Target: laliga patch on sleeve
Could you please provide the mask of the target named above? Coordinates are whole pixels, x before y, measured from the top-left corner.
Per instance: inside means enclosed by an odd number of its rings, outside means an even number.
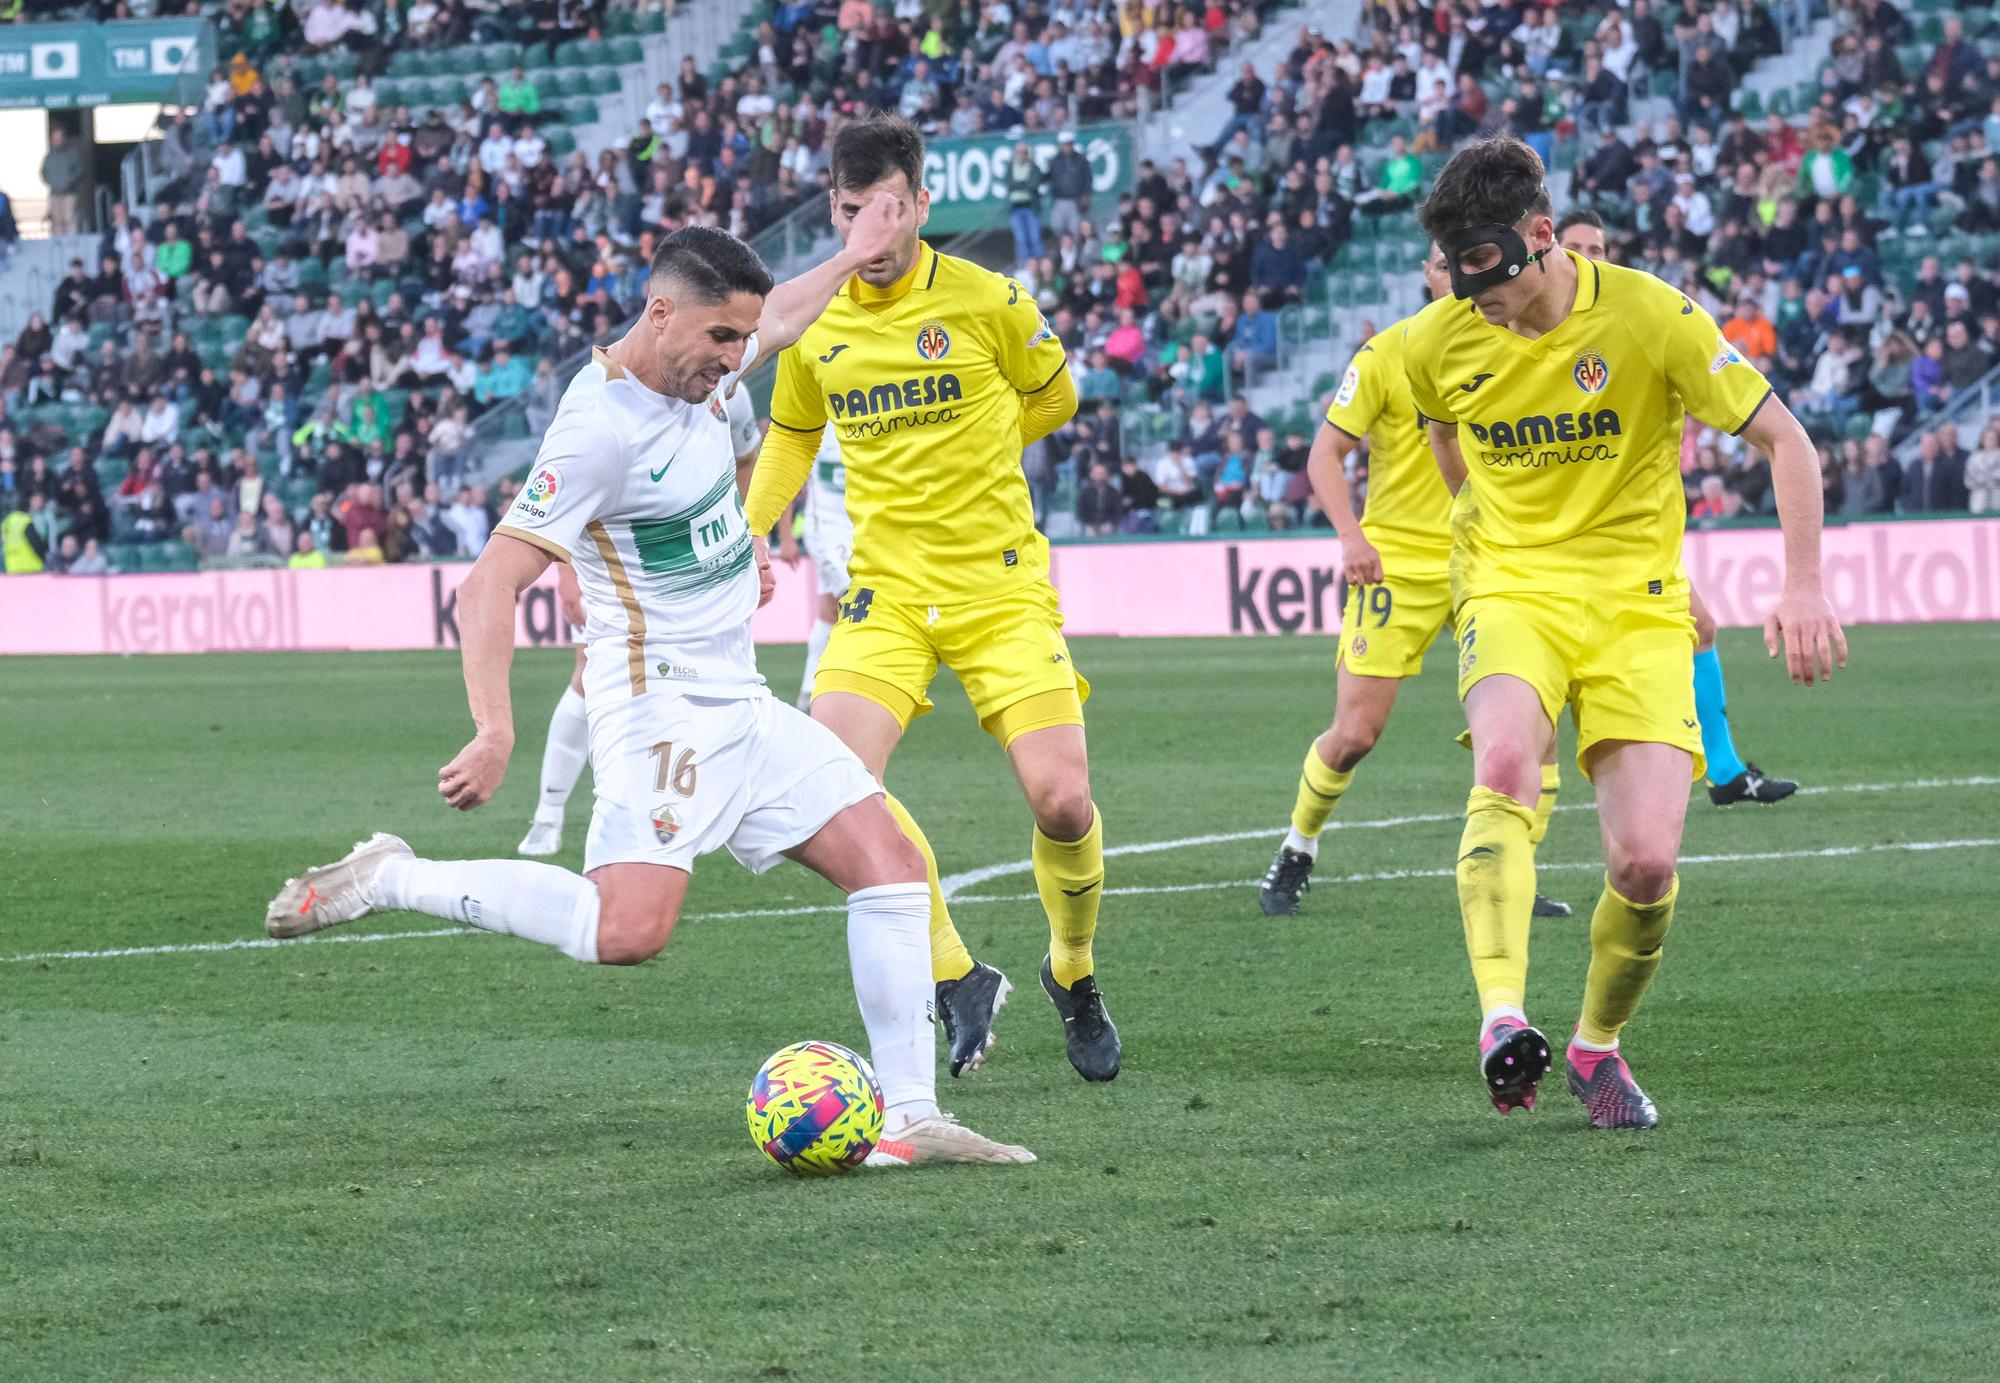
[[[1730,365],[1744,363],[1744,357],[1725,338],[1718,338],[1718,351],[1709,368],[1709,374],[1718,374]]]
[[[1036,332],[1026,341],[1026,348],[1031,349],[1046,342],[1053,341],[1057,338],[1045,316],[1038,314],[1038,326]]]
[[[552,510],[559,487],[559,482],[556,473],[552,469],[544,468],[537,472],[517,497],[513,507],[515,513],[538,520],[546,519]]]
[[[1352,403],[1359,383],[1359,370],[1358,363],[1351,363],[1347,369],[1334,400],[1336,406],[1345,407]]]

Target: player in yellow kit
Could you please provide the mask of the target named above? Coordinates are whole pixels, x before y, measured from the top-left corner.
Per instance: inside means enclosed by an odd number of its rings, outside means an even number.
[[[921,135],[900,116],[880,116],[842,126],[830,142],[832,220],[844,240],[858,211],[880,193],[912,208],[909,233],[895,252],[865,266],[780,361],[767,434],[746,502],[751,531],[765,534],[805,481],[828,422],[834,425],[847,475],[846,503],[855,528],[848,589],[815,676],[811,715],[834,731],[879,778],[910,720],[932,709],[926,692],[941,663],[957,673],[985,729],[1005,747],[1033,814],[1032,865],[1052,934],[1041,983],[1064,1021],[1069,1059],[1085,1080],[1110,1081],[1120,1070],[1121,1046],[1095,981],[1092,948],[1103,881],[1102,823],[1091,799],[1081,704],[1090,690],[1070,659],[1021,461],[1023,446],[1052,432],[1075,413],[1076,393],[1061,344],[1021,285],[962,260],[939,254],[918,237],[929,210]],[[993,1014],[1010,987],[997,969],[973,961],[950,922],[927,841],[891,796],[890,804],[931,865],[934,980],[955,1074],[983,1058]]]
[[[1765,625],[1767,649],[1784,651],[1792,679],[1809,685],[1845,662],[1845,639],[1822,591],[1819,554],[1821,496],[1815,452],[1802,427],[1698,305],[1652,275],[1583,259],[1559,248],[1541,161],[1522,141],[1502,136],[1463,145],[1446,164],[1418,215],[1445,255],[1455,294],[1415,315],[1405,335],[1409,384],[1446,478],[1456,491],[1451,565],[1461,695],[1472,737],[1475,774],[1457,866],[1459,898],[1481,1011],[1481,1080],[1498,1110],[1529,1107],[1551,1060],[1547,1039],[1525,1017],[1526,951],[1534,883],[1532,800],[1539,766],[1565,703],[1577,722],[1579,766],[1595,785],[1607,873],[1591,926],[1592,954],[1578,1026],[1567,1053],[1568,1083],[1597,1127],[1650,1128],[1659,1117],[1618,1050],[1619,1036],[1660,963],[1677,896],[1676,865],[1691,781],[1702,766],[1691,667],[1695,635],[1680,550],[1685,514],[1677,459],[1684,412],[1737,434],[1770,457],[1786,550],[1786,586]]]
[[[1259,889],[1260,908],[1269,917],[1295,914],[1317,859],[1319,836],[1362,759],[1374,748],[1386,725],[1402,681],[1419,675],[1427,651],[1450,620],[1451,600],[1448,570],[1452,497],[1435,462],[1422,416],[1416,410],[1405,373],[1404,321],[1398,321],[1363,343],[1344,375],[1308,458],[1308,474],[1340,540],[1347,590],[1336,664],[1336,708],[1333,722],[1307,750],[1288,831]],[[1366,515],[1357,521],[1348,494],[1344,463],[1365,437],[1369,447]],[[1538,845],[1546,832],[1559,786],[1551,746],[1531,841]],[[1451,277],[1434,246],[1422,266],[1432,299],[1448,295]],[[1569,916],[1570,907],[1537,894],[1533,903],[1536,916]]]

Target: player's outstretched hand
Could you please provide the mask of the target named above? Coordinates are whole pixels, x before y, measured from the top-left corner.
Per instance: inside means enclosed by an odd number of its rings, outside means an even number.
[[[452,761],[439,770],[439,790],[448,805],[460,811],[469,811],[487,802],[500,788],[506,773],[511,747],[484,736],[476,736]]]
[[[1835,666],[1844,668],[1847,663],[1847,643],[1839,622],[1822,592],[1787,591],[1764,623],[1764,637],[1769,656],[1779,657],[1781,642],[1791,681],[1809,686],[1829,678]]]
[[[871,262],[884,258],[897,248],[908,231],[915,214],[913,204],[884,192],[879,192],[854,216],[847,242],[847,251],[862,262]]]
[[[1383,570],[1378,550],[1358,531],[1350,538],[1341,539],[1344,576],[1350,585],[1378,584],[1383,580]]]
[[[758,536],[753,543],[753,552],[760,589],[758,605],[760,609],[773,598],[775,591],[775,577],[770,558],[767,539]]]

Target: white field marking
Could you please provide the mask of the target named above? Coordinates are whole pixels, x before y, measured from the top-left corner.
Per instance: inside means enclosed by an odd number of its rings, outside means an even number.
[[[428,930],[362,934],[339,932],[286,939],[262,937],[215,942],[186,943],[141,947],[35,953],[0,957],[0,964],[63,960],[109,959],[151,955],[208,953],[340,943],[355,944],[470,935],[477,934],[473,929],[447,927]]]
[[[0,957],[0,964],[220,952],[335,943],[365,943],[487,934],[474,929],[451,927],[428,930],[369,934],[333,933],[286,940],[263,938],[84,951],[49,952]],[[1976,838],[1798,850],[1682,856],[1680,864],[1742,863],[1849,857],[1877,853],[1922,852],[2000,847],[2000,838]],[[1156,895],[1255,888],[1262,881],[1254,880],[1108,888],[1102,892],[1114,896]],[[753,910],[695,915],[686,920],[706,921],[774,918],[844,913],[844,905]],[[1317,881],[1324,885],[1454,877],[1454,869],[1387,870],[1328,877]],[[1038,901],[1036,893],[961,896],[954,901],[964,905]],[[1602,863],[1596,861],[1538,862],[1537,871],[1601,870]]]
[[[1929,778],[1848,785],[1820,785],[1800,788],[1796,796],[1855,792],[1882,792],[1902,789],[1929,790],[2000,785],[2000,776],[1972,776],[1955,778]],[[1104,850],[1105,857],[1166,852],[1177,849],[1263,838],[1283,838],[1288,826],[1201,835],[1169,840],[1113,846]],[[1032,860],[1018,860],[1009,863],[985,866],[942,877],[939,884],[946,898],[957,902],[960,890],[1003,877],[1033,872]],[[1444,813],[1425,813],[1369,821],[1329,820],[1325,830],[1370,829],[1463,820],[1463,811]],[[1557,804],[1556,811],[1591,810],[1595,799]],[[1392,873],[1383,877],[1403,877]]]
[[[1888,852],[1924,852],[1959,849],[2000,847],[2000,838],[1895,843],[1866,846],[1831,847],[1813,850],[1712,854],[1680,857],[1679,864],[1745,863],[1845,857]],[[1455,877],[1455,868],[1369,871],[1314,880],[1322,884],[1354,884],[1403,880]],[[1167,894],[1257,888],[1263,881],[1259,880],[1109,888],[1103,891],[1106,896]],[[1038,892],[1009,895],[970,895],[953,899],[957,904],[1039,901]],[[1537,862],[1537,872],[1554,871],[1603,870],[1601,861],[1559,862]]]

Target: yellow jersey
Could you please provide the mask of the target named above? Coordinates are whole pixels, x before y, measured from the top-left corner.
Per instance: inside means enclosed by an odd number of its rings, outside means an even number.
[[[1325,421],[1358,441],[1365,437],[1369,445],[1368,489],[1361,525],[1364,536],[1382,555],[1385,571],[1398,577],[1443,579],[1449,565],[1453,497],[1437,467],[1424,418],[1417,412],[1405,369],[1405,321],[1398,321],[1365,342],[1353,357],[1327,410]]]
[[[1713,317],[1677,289],[1649,274],[1567,253],[1579,277],[1572,313],[1550,333],[1532,341],[1484,320],[1470,303],[1444,298],[1410,318],[1405,337],[1407,369],[1415,405],[1426,417],[1457,425],[1457,443],[1469,477],[1453,513],[1452,579],[1455,600],[1497,592],[1626,592],[1644,595],[1684,586],[1680,554],[1686,512],[1679,465],[1684,414],[1737,434],[1772,393],[1767,381],[1722,337]]]
[[[903,281],[878,291],[853,279],[798,342],[781,354],[770,410],[773,425],[817,436],[832,423],[847,473],[846,503],[855,527],[850,581],[911,604],[955,604],[985,599],[1048,579],[1047,542],[1034,526],[1031,496],[1022,467],[1022,399],[1051,385],[1066,365],[1065,351],[1028,291],[1009,279],[920,243],[917,260]]]

